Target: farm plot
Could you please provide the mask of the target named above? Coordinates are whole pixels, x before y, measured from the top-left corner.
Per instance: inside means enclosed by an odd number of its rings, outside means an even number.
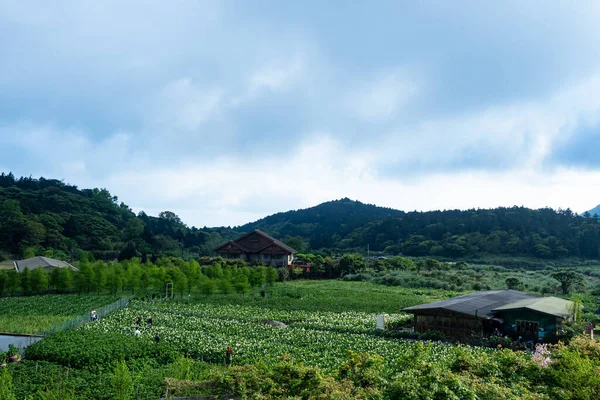
[[[50,347],[44,351],[44,358],[61,362],[60,358],[52,355],[52,346],[73,348],[86,347],[86,333],[95,338],[121,336],[125,342],[137,343],[146,349],[152,349],[155,335],[159,334],[161,347],[167,345],[175,352],[205,361],[223,363],[225,349],[229,346],[233,347],[235,363],[275,362],[286,354],[309,365],[333,371],[346,359],[348,350],[382,355],[393,370],[395,361],[412,352],[415,347],[413,342],[389,339],[378,336],[373,328],[375,321],[375,314],[347,312],[342,313],[269,310],[253,307],[225,305],[221,306],[168,304],[150,305],[136,301],[127,309],[119,310],[107,318],[85,326],[71,336],[74,342],[68,344],[69,337],[60,337],[54,344],[52,336],[39,345]],[[428,356],[440,363],[452,351],[451,346],[440,344],[428,344]],[[134,330],[138,327],[135,323],[137,315],[142,315],[144,319],[152,315],[153,325],[142,323],[141,336],[135,337]],[[290,324],[286,329],[263,325],[263,320],[277,320]],[[396,321],[404,319],[407,315],[393,315],[389,318]],[[467,352],[480,352],[484,350],[465,347]],[[75,360],[61,360],[70,363]]]
[[[118,297],[85,295],[45,295],[41,296],[0,298],[0,332],[32,334],[37,333],[54,325],[89,312],[94,308],[98,308],[112,303],[118,300]]]

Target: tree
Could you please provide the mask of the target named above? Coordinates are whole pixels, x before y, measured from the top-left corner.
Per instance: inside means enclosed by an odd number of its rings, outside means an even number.
[[[30,269],[27,267],[20,273],[21,287],[24,293],[29,294],[31,291],[31,273]]]
[[[25,230],[24,239],[29,243],[35,246],[37,246],[44,241],[46,234],[46,230],[45,226],[41,223],[36,221],[29,220],[25,225]]]
[[[558,281],[561,287],[562,293],[566,295],[573,289],[573,287],[584,282],[580,275],[573,271],[562,271],[558,272],[552,274],[551,277]]]
[[[359,254],[346,254],[340,258],[339,263],[339,271],[341,275],[359,272],[365,267],[365,261],[363,257]]]
[[[266,272],[266,282],[267,284],[272,285],[277,281],[278,275],[277,271],[275,268],[271,267],[267,267]]]
[[[35,257],[35,248],[31,247],[26,247],[23,252],[22,255],[24,259],[27,259]]]
[[[306,244],[304,240],[299,236],[295,236],[285,240],[285,244],[291,247],[299,253],[303,253],[306,249]]]
[[[518,278],[512,277],[510,277],[505,280],[506,285],[508,289],[516,290],[520,290],[522,287],[522,283]]]
[[[13,269],[8,272],[7,282],[6,285],[6,289],[11,292],[11,296],[14,295],[15,291],[19,290],[21,286],[21,282],[19,273],[15,270]]]
[[[133,379],[130,371],[127,365],[124,360],[122,360],[117,362],[112,376],[113,400],[128,400],[133,399],[134,392],[134,388]]]
[[[31,274],[30,281],[32,291],[38,293],[48,288],[49,280],[47,271],[43,268],[40,267],[33,270]]]

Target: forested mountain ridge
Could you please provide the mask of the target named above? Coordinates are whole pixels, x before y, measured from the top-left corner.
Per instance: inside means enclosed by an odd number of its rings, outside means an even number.
[[[0,252],[24,256],[34,253],[63,258],[70,258],[80,250],[88,251],[103,259],[125,258],[150,254],[180,253],[182,244],[190,252],[208,252],[226,239],[234,237],[238,234],[227,228],[189,228],[173,212],[165,211],[155,218],[142,212],[137,215],[124,203],[104,189],[81,189],[54,179],[23,177],[17,179],[11,174],[1,173],[0,178]]]
[[[12,174],[1,173],[0,178],[0,252],[19,255],[44,254],[61,258],[75,257],[79,250],[85,250],[102,259],[141,257],[152,255],[194,253],[211,255],[218,245],[243,233],[258,228],[284,241],[299,251],[320,251],[329,254],[369,250],[410,256],[471,257],[485,254],[538,257],[546,259],[568,257],[600,259],[600,216],[578,215],[570,210],[530,209],[524,207],[418,212],[406,212],[363,203],[345,198],[305,209],[278,213],[239,227],[203,228],[189,227],[173,212],[165,211],[154,217],[141,212],[136,216],[128,206],[104,189],[81,189],[54,179],[15,178]]]
[[[594,215],[600,215],[600,205],[599,205],[594,208],[588,211],[589,214]]]
[[[386,208],[351,200],[347,198],[326,202],[310,208],[278,213],[244,225],[235,229],[244,232],[256,229],[260,229],[280,237],[301,237],[311,249],[316,249],[338,247],[353,231],[367,223],[374,221],[402,215],[402,211]]]

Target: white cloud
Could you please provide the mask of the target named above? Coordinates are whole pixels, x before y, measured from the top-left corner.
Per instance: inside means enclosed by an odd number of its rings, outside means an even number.
[[[422,83],[417,77],[405,72],[393,72],[384,74],[378,77],[373,81],[355,88],[350,95],[349,101],[351,110],[364,120],[376,122],[389,120],[396,116],[400,109],[412,102],[422,89]]]
[[[197,130],[210,118],[219,112],[224,96],[224,91],[219,88],[204,88],[196,84],[189,78],[183,78],[171,82],[161,89],[154,103],[152,112],[150,116],[150,122],[151,126],[157,126],[164,129],[173,130],[190,131]]]

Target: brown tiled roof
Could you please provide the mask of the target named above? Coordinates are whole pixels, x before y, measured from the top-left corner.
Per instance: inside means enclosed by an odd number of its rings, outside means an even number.
[[[223,248],[227,245],[231,244],[235,246],[241,250],[247,253],[257,253],[261,251],[265,248],[273,244],[292,254],[297,253],[294,249],[289,246],[258,229],[257,229],[244,235],[234,241],[229,241],[216,249],[217,252]],[[238,244],[237,242],[248,236],[253,233],[256,233],[271,242],[270,244],[260,249],[256,250],[250,250]]]
[[[230,240],[215,250],[218,251],[228,245],[232,245],[237,248],[243,251],[244,252],[251,252],[250,250],[239,244],[235,242]]]
[[[254,232],[255,232],[267,239],[272,241],[273,243],[287,251],[291,253],[296,253],[295,249],[294,249],[280,241],[274,238],[258,229],[255,229]]]

